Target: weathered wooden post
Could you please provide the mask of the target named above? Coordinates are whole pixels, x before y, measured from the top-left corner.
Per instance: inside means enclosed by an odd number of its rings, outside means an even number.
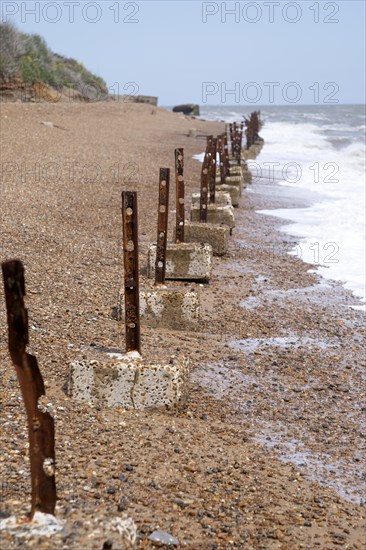
[[[42,412],[38,406],[38,400],[45,392],[44,384],[36,358],[25,351],[29,342],[28,327],[28,314],[24,305],[25,285],[23,264],[18,260],[11,260],[3,263],[2,267],[7,314],[9,346],[9,352],[14,365],[25,405],[28,423],[29,449],[31,473],[31,510],[30,515],[32,519],[36,511],[54,515],[56,502],[55,465],[54,420],[48,412]]]
[[[141,352],[140,326],[139,297],[139,280],[138,257],[138,221],[137,192],[123,191],[122,196],[123,243],[124,267],[125,314],[126,346],[126,352],[134,351]]]
[[[183,147],[179,149],[175,149],[175,167],[176,189],[176,230],[175,234],[176,238],[176,243],[184,242],[185,211],[185,199],[184,176],[184,152]]]
[[[157,244],[155,266],[155,284],[165,284],[166,262],[167,234],[168,222],[169,189],[170,181],[170,168],[160,168],[159,187],[158,216]]]

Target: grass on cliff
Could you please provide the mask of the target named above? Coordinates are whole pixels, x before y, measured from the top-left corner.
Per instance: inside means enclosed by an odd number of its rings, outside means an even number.
[[[92,97],[108,95],[107,85],[104,80],[88,71],[82,64],[71,58],[66,58],[51,51],[44,40],[40,35],[23,33],[17,30],[14,25],[8,22],[0,23],[0,83],[8,82],[15,79],[20,79],[26,84],[30,85],[40,82],[57,89],[64,87],[76,89],[85,97]]]

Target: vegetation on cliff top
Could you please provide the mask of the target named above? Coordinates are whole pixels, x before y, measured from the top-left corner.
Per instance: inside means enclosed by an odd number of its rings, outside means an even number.
[[[96,95],[103,96],[108,94],[107,86],[104,80],[88,71],[82,64],[71,58],[66,58],[51,51],[44,40],[40,35],[23,33],[17,30],[14,25],[8,22],[0,23],[0,83],[4,83],[19,79],[26,84],[33,85],[38,82],[45,84],[57,89],[64,87],[75,89],[87,98],[90,94],[94,99]]]

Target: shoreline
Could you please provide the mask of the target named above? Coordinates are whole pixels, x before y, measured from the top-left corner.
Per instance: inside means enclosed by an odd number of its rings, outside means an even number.
[[[103,526],[109,517],[127,513],[138,526],[141,548],[150,548],[147,538],[152,531],[159,528],[175,536],[186,548],[278,548],[335,547],[362,548],[363,506],[345,500],[332,488],[312,479],[314,456],[327,466],[321,472],[326,482],[351,491],[361,479],[362,377],[363,313],[343,307],[356,299],[338,283],[319,286],[319,275],[306,272],[311,266],[287,254],[288,247],[298,240],[278,230],[284,221],[254,212],[284,200],[268,194],[268,184],[256,183],[243,192],[227,257],[215,258],[211,284],[200,287],[202,326],[211,333],[142,329],[143,355],[150,358],[164,353],[189,356],[192,364],[192,386],[188,409],[180,412],[106,410],[72,402],[62,392],[69,362],[80,355],[77,348],[94,344],[124,349],[123,326],[110,317],[121,283],[120,191],[132,185],[139,193],[140,227],[140,268],[145,268],[147,244],[155,239],[158,168],[173,165],[174,147],[185,147],[187,197],[198,188],[201,165],[191,157],[202,152],[203,138],[187,137],[192,127],[200,134],[222,131],[222,123],[206,122],[146,106],[92,105],[27,106],[1,105],[3,149],[1,162],[34,163],[56,162],[61,166],[76,159],[83,165],[101,164],[102,176],[96,185],[73,178],[63,169],[61,181],[16,181],[3,190],[1,246],[4,256],[13,253],[26,258],[27,305],[30,317],[30,351],[36,355],[46,384],[46,394],[56,411],[56,444],[58,503],[56,516],[67,521],[68,531],[38,542],[36,537],[27,541],[28,547],[99,548],[108,537],[106,528],[97,533],[94,520]],[[28,510],[29,475],[25,444],[27,431],[14,370],[8,358],[4,307],[0,309],[0,353],[3,388],[2,409],[6,424],[0,440],[7,454],[1,456],[1,478],[8,483],[1,508],[17,515]],[[20,543],[1,533],[9,548],[20,548]],[[118,179],[110,181],[117,162],[124,167]],[[50,120],[68,131],[45,127],[39,122]],[[283,462],[286,454],[298,463]],[[0,303],[5,303],[1,286]]]
[[[286,211],[301,210],[311,209],[314,204],[318,204],[325,201],[328,197],[319,193],[317,197],[313,191],[308,191],[304,192],[302,198],[300,193],[296,193],[300,189],[295,189],[277,184],[280,189],[278,194],[281,196],[282,189],[282,208],[273,207],[267,210],[256,210],[256,213],[266,216],[272,216],[280,222],[280,226],[279,231],[291,237],[295,240],[295,248],[288,252],[297,257],[306,264],[312,266],[313,272],[317,274],[321,280],[323,280],[331,285],[333,284],[340,285],[346,290],[350,291],[358,304],[350,307],[366,313],[366,305],[364,296],[361,296],[351,284],[349,280],[336,279],[331,273],[328,275],[323,271],[321,274],[319,268],[325,268],[327,265],[319,260],[316,262],[310,262],[303,258],[303,253],[306,249],[308,237],[297,235],[290,228],[288,231],[286,226],[292,226],[295,231],[297,226],[301,223],[298,217],[286,216]],[[291,194],[297,195],[295,204],[288,206],[287,202],[296,198],[291,198]],[[305,187],[300,188],[305,191]]]

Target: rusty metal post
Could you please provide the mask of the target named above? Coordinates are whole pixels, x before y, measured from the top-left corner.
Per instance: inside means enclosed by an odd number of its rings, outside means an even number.
[[[249,144],[249,149],[253,144],[253,119],[251,114],[248,125]]]
[[[140,327],[139,296],[139,278],[138,255],[138,223],[137,192],[123,191],[122,196],[123,241],[124,267],[125,310],[126,353],[133,351],[141,352]]]
[[[225,176],[224,155],[224,138],[223,134],[217,137],[217,147],[219,158],[220,178],[221,185],[225,183]]]
[[[248,150],[250,147],[250,119],[244,116],[244,123],[246,128],[245,132],[246,138],[246,149]]]
[[[167,234],[168,222],[169,189],[170,177],[170,168],[160,168],[159,189],[158,214],[157,246],[155,269],[155,284],[165,284],[166,260]]]
[[[185,198],[184,175],[184,152],[183,147],[179,149],[175,149],[175,166],[176,188],[176,243],[184,242],[184,235],[185,213]]]
[[[213,137],[210,151],[211,153],[211,157],[209,171],[209,203],[215,203],[215,199],[216,177],[216,167],[217,145],[217,139]]]
[[[54,421],[50,413],[39,410],[38,399],[45,394],[44,382],[35,357],[26,352],[26,348],[29,342],[28,331],[28,317],[27,310],[24,305],[25,285],[23,264],[18,260],[11,260],[3,263],[2,267],[7,314],[9,346],[9,352],[14,365],[24,401],[28,423],[29,447],[31,475],[31,510],[30,515],[32,519],[36,511],[54,515],[56,502],[55,466]]]
[[[229,176],[230,176],[230,164],[229,159],[228,144],[228,140],[226,132],[224,135],[224,141],[223,154],[224,160],[225,174],[225,178]]]
[[[240,126],[237,131],[236,150],[236,159],[239,165],[241,164],[241,153],[242,135],[242,130],[241,126]]]
[[[244,121],[242,121],[240,125],[240,152],[241,152],[243,145],[243,141],[244,125]]]
[[[210,155],[207,149],[202,166],[201,176],[200,199],[200,209],[199,222],[207,222],[207,215],[208,193],[208,177],[209,171]]]

